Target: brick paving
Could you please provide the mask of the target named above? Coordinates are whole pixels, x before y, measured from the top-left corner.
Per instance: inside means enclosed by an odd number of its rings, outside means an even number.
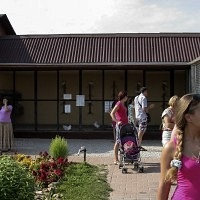
[[[144,173],[138,173],[137,170],[133,169],[133,165],[129,164],[128,166],[127,164],[128,171],[125,175],[119,167],[118,165],[114,165],[112,157],[90,157],[86,159],[88,163],[96,165],[106,165],[108,169],[108,181],[110,185],[113,190],[110,195],[110,200],[155,200],[157,191],[159,176],[159,159],[157,158],[144,158],[143,161],[144,169]],[[69,159],[70,161],[79,162],[83,161],[83,157],[79,156],[70,156]]]
[[[126,174],[122,173],[122,171],[118,165],[114,165],[113,160],[113,142],[106,140],[76,140],[70,139],[68,143],[70,151],[69,161],[82,162],[84,157],[82,152],[79,156],[77,154],[78,150],[81,146],[85,145],[87,150],[86,161],[91,164],[98,165],[105,165],[108,170],[108,174],[107,178],[110,185],[113,190],[110,194],[110,200],[156,200],[156,196],[159,178],[160,165],[159,163],[160,155],[162,147],[159,141],[144,141],[144,147],[148,149],[148,152],[142,152],[141,154],[142,162],[144,166],[144,173],[139,173],[134,169],[132,164],[127,165],[128,170]],[[15,150],[19,153],[23,153],[29,155],[38,155],[39,151],[48,151],[49,145],[51,141],[50,139],[18,139],[17,137],[16,142]],[[173,186],[170,195],[171,195],[173,191],[175,186]]]

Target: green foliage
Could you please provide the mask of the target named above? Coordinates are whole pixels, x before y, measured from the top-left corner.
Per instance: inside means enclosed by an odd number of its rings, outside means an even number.
[[[57,192],[61,193],[63,195],[63,199],[70,200],[107,200],[109,199],[109,195],[112,190],[107,182],[107,171],[103,166],[101,167],[94,166],[87,163],[71,163],[67,168],[65,172],[65,175],[59,184],[57,188]]]
[[[55,159],[57,159],[61,157],[64,158],[68,156],[68,150],[67,141],[63,138],[59,136],[57,136],[53,139],[52,139],[49,149],[49,154]]]
[[[44,152],[40,152],[38,157],[32,158],[31,156],[27,156],[23,154],[16,154],[11,157],[21,165],[27,168],[31,173],[35,179],[35,183],[37,188],[42,188],[46,187],[53,182],[57,182],[58,181],[63,177],[65,169],[68,165],[68,160],[69,159],[60,157],[61,158],[55,159],[51,158],[51,157],[46,151]]]
[[[10,199],[17,200],[34,200],[35,186],[34,179],[30,172],[16,161],[11,158],[12,157],[7,156],[3,156],[1,157],[0,158],[0,199],[3,200],[12,200]]]

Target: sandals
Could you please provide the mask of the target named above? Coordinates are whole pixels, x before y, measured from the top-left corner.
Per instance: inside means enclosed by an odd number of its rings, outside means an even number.
[[[139,151],[146,151],[148,150],[141,146],[137,147],[141,150]]]
[[[114,161],[115,166],[116,165],[120,164],[119,163],[118,159],[117,161]]]

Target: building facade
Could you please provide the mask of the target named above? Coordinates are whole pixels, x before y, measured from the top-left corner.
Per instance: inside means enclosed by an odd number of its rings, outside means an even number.
[[[186,93],[191,92],[199,92],[199,62],[198,58],[200,54],[200,33],[149,33],[145,34],[88,34],[82,35],[78,34],[74,35],[30,35],[26,36],[12,35],[2,35],[0,38],[0,87],[1,95],[10,95],[14,105],[13,122],[15,133],[31,133],[33,137],[37,133],[43,134],[46,132],[56,134],[59,132],[66,132],[65,127],[71,126],[70,133],[74,134],[79,133],[90,132],[97,134],[100,132],[112,132],[111,121],[109,114],[112,104],[120,90],[127,90],[130,97],[134,97],[141,86],[147,86],[149,95],[148,99],[149,103],[154,103],[155,107],[151,112],[152,120],[148,128],[154,128],[158,130],[161,123],[161,114],[171,96],[175,94],[181,96]]]

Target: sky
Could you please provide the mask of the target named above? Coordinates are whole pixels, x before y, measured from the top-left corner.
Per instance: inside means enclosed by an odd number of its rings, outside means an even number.
[[[200,4],[200,0],[0,0],[0,14],[6,14],[17,35],[44,34],[74,34],[97,33],[147,33],[170,32],[200,32],[200,13],[199,15]]]

